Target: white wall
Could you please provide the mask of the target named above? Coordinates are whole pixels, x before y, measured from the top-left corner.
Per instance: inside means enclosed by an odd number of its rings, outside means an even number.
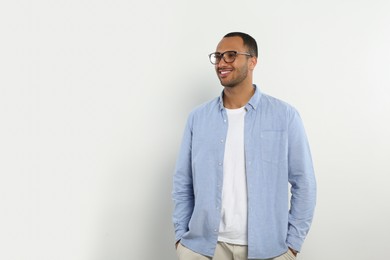
[[[303,117],[312,148],[319,188],[318,201],[314,223],[299,258],[303,260],[348,259],[384,259],[388,252],[390,225],[390,190],[388,186],[390,171],[390,102],[390,33],[390,2],[386,0],[268,1],[192,1],[170,0],[163,1],[85,0],[51,1],[47,0],[0,2],[0,258],[23,260],[71,260],[175,259],[171,218],[171,178],[186,117],[193,107],[216,96],[222,90],[207,57],[225,33],[237,30],[247,32],[257,39],[260,49],[260,63],[255,72],[255,80],[264,92],[280,98],[296,106]]]

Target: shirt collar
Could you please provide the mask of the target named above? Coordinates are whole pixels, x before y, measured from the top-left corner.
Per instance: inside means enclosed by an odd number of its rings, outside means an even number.
[[[254,94],[245,106],[247,110],[252,109],[256,110],[259,105],[261,96],[262,94],[259,88],[254,84],[253,83],[254,90],[255,88],[255,92]],[[223,91],[222,91],[220,96],[219,97],[219,106],[220,110],[224,109],[223,102]]]

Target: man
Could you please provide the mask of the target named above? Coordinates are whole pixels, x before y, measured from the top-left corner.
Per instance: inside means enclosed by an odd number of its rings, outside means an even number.
[[[300,250],[311,224],[316,200],[316,185],[309,147],[302,122],[296,110],[288,104],[260,92],[259,88],[252,83],[254,69],[257,63],[258,54],[256,41],[248,34],[236,32],[225,35],[219,43],[215,52],[209,55],[211,63],[215,65],[216,73],[224,89],[221,96],[193,110],[188,119],[174,175],[173,192],[174,207],[173,220],[175,229],[177,253],[180,260],[195,260],[294,259]],[[289,207],[288,192],[289,182],[291,186],[291,198]]]

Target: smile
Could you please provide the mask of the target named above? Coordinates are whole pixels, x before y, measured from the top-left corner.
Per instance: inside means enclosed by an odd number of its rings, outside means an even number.
[[[220,69],[222,70],[218,70],[218,72],[221,77],[225,77],[233,71],[229,69],[230,70],[226,69]]]

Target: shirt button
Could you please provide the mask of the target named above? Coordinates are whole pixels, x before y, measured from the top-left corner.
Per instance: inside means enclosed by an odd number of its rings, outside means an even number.
[[[222,139],[219,141],[222,143],[225,141]]]
[[[220,166],[223,164],[220,162],[217,164]]]

